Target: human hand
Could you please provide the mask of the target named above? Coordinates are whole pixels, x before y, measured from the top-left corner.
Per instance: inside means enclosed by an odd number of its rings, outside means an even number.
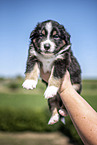
[[[69,87],[71,84],[70,77],[70,75],[67,69],[66,72],[62,80],[61,87],[60,85],[59,93],[62,93],[65,89],[69,88]],[[49,76],[50,78],[50,73],[48,72],[46,73],[45,74],[41,68],[41,77],[44,81],[48,82]]]
[[[61,93],[71,86],[70,75],[67,69],[66,72],[62,80],[62,82],[60,88],[59,93]]]

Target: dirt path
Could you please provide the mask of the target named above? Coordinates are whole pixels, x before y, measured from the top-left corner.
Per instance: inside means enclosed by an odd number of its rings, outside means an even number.
[[[54,133],[33,133],[29,132],[23,133],[8,133],[0,132],[0,145],[74,145],[70,143],[68,137],[66,137],[62,134],[58,132]]]

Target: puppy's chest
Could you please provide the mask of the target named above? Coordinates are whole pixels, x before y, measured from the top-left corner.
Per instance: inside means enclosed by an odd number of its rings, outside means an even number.
[[[46,58],[40,57],[38,58],[42,64],[43,69],[44,73],[49,72],[50,72],[54,61],[55,61],[55,57],[50,58]]]

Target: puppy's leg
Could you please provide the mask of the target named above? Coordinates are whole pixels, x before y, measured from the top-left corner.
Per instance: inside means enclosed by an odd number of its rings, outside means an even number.
[[[52,115],[48,123],[49,124],[51,125],[57,123],[59,121],[59,117],[61,121],[65,124],[65,118],[64,117],[68,115],[68,114],[63,104],[59,94],[57,92],[57,95],[52,98],[48,99],[48,103],[50,111],[51,111]]]
[[[26,72],[25,76],[25,80],[22,86],[24,86],[22,87],[28,89],[32,89],[36,88],[36,87],[38,80],[38,79],[40,72],[38,63],[36,62],[37,63],[33,64],[33,68],[30,72]]]
[[[55,96],[52,98],[48,99],[49,108],[52,114],[52,115],[48,123],[50,125],[52,125],[58,122],[59,120],[59,115],[57,109],[57,97]]]
[[[48,86],[44,94],[45,98],[48,99],[54,97],[57,93],[60,87],[61,83],[61,78],[54,77],[53,72],[54,74],[54,68],[53,66],[51,73],[48,83]]]
[[[48,123],[48,125],[52,125],[58,122],[59,120],[59,115],[57,111],[57,108],[54,108],[53,113]]]
[[[54,65],[52,69],[50,77],[48,82],[48,86],[44,94],[46,99],[51,98],[55,95],[56,95],[60,87],[62,80],[63,77],[66,71],[66,67],[65,63],[66,65],[65,60],[57,60],[54,64]]]
[[[64,105],[59,94],[60,93],[57,93],[56,100],[56,102],[59,114],[64,117],[68,115],[68,114]],[[51,99],[52,99],[52,98],[51,97]]]
[[[61,116],[65,116],[64,117],[68,115],[67,111],[64,106],[64,105],[59,109],[59,113]]]

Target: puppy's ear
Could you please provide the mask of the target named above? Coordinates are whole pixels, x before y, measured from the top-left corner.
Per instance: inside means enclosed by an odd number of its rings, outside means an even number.
[[[39,30],[41,29],[40,25],[42,24],[38,23],[34,30],[32,31],[30,35],[30,39],[32,39],[38,36]]]
[[[30,35],[30,39],[32,39],[33,38],[35,34],[35,30],[33,30]]]
[[[70,65],[71,61],[70,52],[66,52],[65,54],[65,58],[66,62],[65,61],[66,65],[67,69]]]
[[[61,27],[61,36],[64,41],[65,39],[66,45],[72,44],[70,42],[70,35],[66,30],[62,24]]]

